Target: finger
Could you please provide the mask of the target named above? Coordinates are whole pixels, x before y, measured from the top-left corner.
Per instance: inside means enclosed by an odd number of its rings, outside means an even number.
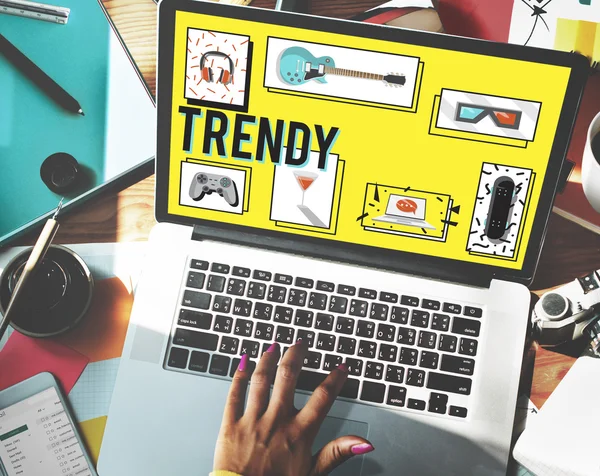
[[[330,373],[325,379],[314,391],[307,403],[298,414],[296,418],[297,422],[302,428],[310,430],[316,435],[322,423],[345,383],[348,375],[348,370],[347,365],[343,363],[333,370]]]
[[[293,408],[293,400],[298,377],[303,364],[303,361],[307,351],[307,346],[300,338],[297,343],[288,349],[279,365],[276,376],[268,412],[273,412],[274,415],[278,415],[283,412],[287,412]]]
[[[344,462],[354,456],[369,453],[375,449],[368,440],[357,436],[344,436],[330,442],[321,449],[313,458],[313,466],[309,476],[326,476]]]
[[[259,362],[257,367],[251,378],[249,394],[245,414],[251,418],[259,418],[266,410],[268,406],[271,386],[274,380],[277,364],[280,354],[280,347],[278,343],[273,343],[263,355]]]
[[[232,381],[226,403],[223,418],[223,423],[232,423],[238,420],[244,414],[244,406],[250,373],[249,370],[249,358],[247,354],[244,354],[241,359]]]

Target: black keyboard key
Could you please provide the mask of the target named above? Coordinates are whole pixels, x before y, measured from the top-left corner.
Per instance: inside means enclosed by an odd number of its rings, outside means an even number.
[[[279,325],[277,328],[275,336],[275,341],[280,343],[292,345],[295,341],[294,339],[295,329],[293,328]]]
[[[444,314],[434,313],[432,319],[431,325],[431,329],[441,331],[448,331],[450,323],[450,316]]]
[[[408,323],[409,317],[409,309],[404,307],[393,306],[390,318],[390,322],[404,325]]]
[[[397,351],[398,349],[396,345],[381,344],[379,349],[378,358],[380,360],[390,362],[395,362],[397,358]]]
[[[478,344],[476,340],[465,338],[461,338],[459,346],[459,353],[465,355],[472,356],[476,356]]]
[[[401,344],[410,345],[414,345],[416,337],[416,330],[411,328],[399,327],[398,332],[397,342]]]
[[[226,313],[230,312],[231,308],[232,298],[228,296],[220,295],[215,295],[213,303],[212,310],[218,312]]]
[[[415,348],[402,347],[400,351],[400,355],[399,362],[406,365],[417,365],[418,352]]]
[[[309,368],[316,369],[320,369],[322,357],[322,354],[313,351],[309,351],[304,359],[303,366]]]
[[[466,418],[467,414],[467,409],[463,407],[451,406],[450,406],[448,414],[451,416],[459,417],[462,418]]]
[[[405,402],[406,394],[406,389],[403,387],[393,386],[393,385],[389,387],[388,397],[386,403],[389,405],[400,407],[404,406]]]
[[[192,291],[190,290],[185,290],[182,302],[182,306],[186,306],[201,309],[210,309],[211,295],[203,292]]]
[[[314,280],[307,278],[300,277],[296,277],[295,284],[295,286],[309,289],[313,288],[314,284]]]
[[[379,296],[379,300],[385,302],[393,303],[397,303],[398,301],[398,295],[394,293],[386,292],[381,291]]]
[[[329,312],[344,314],[347,309],[348,299],[344,297],[338,296],[332,296],[330,300],[329,308]]]
[[[422,351],[419,366],[425,368],[432,369],[436,369],[438,365],[439,359],[439,354],[434,352],[426,351]]]
[[[312,392],[324,381],[328,374],[306,370],[302,370],[299,375],[298,382],[296,388],[298,389]],[[355,399],[358,395],[359,381],[355,379],[348,378],[339,394],[340,397]]]
[[[230,316],[217,315],[215,319],[213,330],[224,333],[230,333],[232,329],[233,323],[233,318],[229,317]]]
[[[480,332],[481,322],[470,319],[466,319],[459,317],[454,317],[452,327],[452,332],[456,334],[468,335],[474,337],[478,337]]]
[[[307,298],[307,292],[303,290],[295,289],[290,289],[287,302],[288,304],[302,307],[305,306]]]
[[[223,291],[225,287],[226,278],[222,276],[216,275],[211,274],[208,279],[206,289],[213,292],[219,292],[219,293]]]
[[[363,288],[360,288],[359,291],[358,296],[362,298],[375,299],[377,298],[377,293],[375,290]]]
[[[333,351],[335,348],[335,343],[336,339],[335,335],[329,334],[319,333],[316,344],[316,348],[321,350],[328,351]]]
[[[279,273],[275,274],[274,282],[281,284],[290,285],[292,284],[293,280],[292,276],[283,274],[277,274]]]
[[[375,331],[375,323],[373,322],[363,320],[359,320],[357,326],[356,334],[358,337],[373,338]]]
[[[465,395],[469,395],[471,390],[472,379],[434,372],[429,372],[427,383],[427,388],[435,390],[460,394]]]
[[[419,298],[413,296],[409,296],[403,295],[400,302],[403,306],[404,305],[415,307],[419,306]]]
[[[225,356],[217,354],[213,354],[210,364],[209,373],[216,375],[223,376],[227,376],[229,370],[230,362],[230,357]]]
[[[383,384],[372,382],[364,381],[360,397],[361,400],[370,402],[379,403],[383,403],[384,399],[386,386]]]
[[[285,303],[287,291],[285,287],[274,285],[270,285],[269,290],[267,296],[267,300],[271,302],[280,303]]]
[[[293,309],[288,307],[280,306],[276,306],[275,311],[274,317],[274,321],[287,324],[291,324],[293,315]]]
[[[227,294],[239,296],[243,296],[245,291],[246,281],[240,279],[234,278],[230,278],[227,285]]]
[[[247,297],[258,299],[264,299],[266,294],[266,285],[263,283],[251,282],[248,287]]]
[[[262,348],[261,349],[260,354],[261,358],[263,354],[266,353],[272,344],[267,342],[266,342],[262,344]]]
[[[228,354],[236,355],[238,353],[239,341],[240,339],[226,336],[221,337],[221,343],[219,347],[219,352],[223,353]]]
[[[209,264],[207,261],[192,259],[190,263],[190,267],[195,269],[207,271],[208,270]]]
[[[295,316],[295,325],[303,327],[312,327],[314,314],[314,312],[303,309],[297,309]]]
[[[350,303],[350,307],[349,311],[350,315],[361,317],[366,317],[368,312],[368,302],[362,300],[352,299]]]
[[[423,387],[424,383],[425,371],[413,368],[408,368],[406,375],[406,385],[416,386],[419,387]]]
[[[176,347],[172,347],[169,356],[167,364],[170,367],[182,369],[186,369],[189,354],[189,350]]]
[[[248,268],[234,266],[232,271],[232,275],[245,278],[249,278],[251,274],[251,270]]]
[[[381,380],[383,377],[384,365],[378,362],[367,361],[366,365],[365,374],[365,378],[377,380]]]
[[[447,352],[456,352],[458,337],[446,334],[441,334],[439,340],[438,349]]]
[[[369,317],[372,319],[386,321],[389,309],[389,305],[377,303],[371,303],[371,309]]]
[[[429,312],[418,310],[413,310],[411,318],[411,326],[415,327],[426,328],[429,326],[429,319],[430,315]]]
[[[448,372],[466,375],[473,375],[475,362],[474,360],[469,358],[450,355],[443,355],[441,361],[440,370]]]
[[[248,320],[237,318],[234,329],[234,334],[245,337],[251,337],[253,328],[253,322]]]
[[[341,397],[350,399],[354,399],[358,398],[358,393],[360,381],[352,378],[347,378],[347,379],[338,396]]]
[[[374,342],[370,341],[360,340],[357,356],[369,359],[374,359],[376,354],[377,344]]]
[[[186,286],[190,288],[201,289],[202,289],[203,286],[205,281],[205,275],[206,274],[192,271],[191,270],[188,274],[188,276]]]
[[[214,272],[224,274],[228,274],[230,271],[230,266],[225,264],[215,263],[213,263],[211,267],[211,271]]]
[[[274,329],[274,325],[269,323],[258,322],[256,326],[256,331],[255,329],[254,337],[262,340],[269,340],[269,341],[273,340]]]
[[[402,366],[387,365],[385,380],[388,382],[395,383],[399,384],[403,382],[404,374],[405,370]]]
[[[448,395],[431,392],[428,404],[428,411],[433,413],[442,414],[446,414],[448,399]]]
[[[240,350],[240,355],[247,354],[251,358],[258,358],[260,346],[259,342],[247,340],[243,340]]]
[[[354,376],[361,376],[362,374],[363,365],[363,361],[358,359],[350,358],[346,358],[345,362],[348,368],[348,371],[349,375]]]
[[[234,303],[233,310],[233,314],[248,317],[251,315],[252,306],[252,302],[248,300],[245,300],[237,298]]]
[[[309,330],[299,329],[297,335],[297,339],[302,339],[303,343],[305,341],[308,348],[312,348],[314,344],[315,337],[315,333],[313,330]]]
[[[336,332],[343,334],[352,335],[354,332],[354,328],[355,320],[351,318],[341,317],[343,316],[338,316],[336,324],[336,329],[335,327]]]
[[[239,364],[241,360],[240,358],[233,358],[231,366],[229,375],[232,379],[235,374],[239,366]],[[252,375],[256,367],[256,362],[252,361],[253,360],[248,360],[246,370],[249,374],[250,375]]]
[[[188,310],[182,309],[179,316],[177,324],[181,326],[193,327],[193,328],[209,330],[211,326],[212,322],[212,314],[201,312],[196,312]]]
[[[328,297],[326,294],[322,293],[315,292],[311,292],[310,295],[308,305],[309,308],[319,310],[326,310],[327,306],[327,301]]]
[[[255,279],[263,281],[270,281],[272,278],[272,273],[267,271],[255,270],[254,269],[253,275],[253,279]]]
[[[470,317],[479,318],[482,316],[482,309],[468,306],[465,306],[463,314],[466,316]]]
[[[436,334],[428,331],[420,331],[417,345],[424,348],[433,349],[435,348],[437,338]]]
[[[338,366],[343,362],[343,358],[341,356],[330,354],[326,354],[324,359],[323,370],[328,371],[330,371],[334,369]]]
[[[408,400],[407,407],[408,408],[416,410],[425,410],[426,404],[426,402],[422,400],[409,398]]]
[[[462,310],[462,308],[460,305],[451,303],[444,303],[443,306],[443,312],[451,313],[456,314],[460,314]]]
[[[340,294],[346,295],[353,296],[356,294],[356,288],[353,286],[339,284],[337,288],[337,293]]]
[[[316,289],[321,291],[332,292],[334,291],[335,287],[334,283],[322,281],[317,281]]]
[[[173,339],[173,344],[205,350],[214,351],[217,349],[218,339],[218,335],[178,328],[175,332]]]
[[[442,304],[438,301],[427,299],[423,299],[422,302],[421,306],[423,309],[434,310],[440,310]]]
[[[333,331],[333,326],[334,320],[333,315],[329,314],[321,313],[317,313],[315,321],[315,329],[320,330],[329,331]]]
[[[192,351],[191,357],[189,362],[188,369],[196,372],[206,372],[208,369],[209,360],[210,356],[208,353],[197,351]]]
[[[348,355],[354,355],[355,353],[357,340],[353,338],[349,338],[341,336],[338,339],[337,352]]]
[[[377,339],[390,342],[393,342],[395,337],[396,327],[391,325],[383,324],[379,324],[377,330]]]
[[[256,302],[255,305],[253,315],[254,318],[262,320],[270,320],[272,315],[273,310],[273,306],[274,305],[262,302]]]

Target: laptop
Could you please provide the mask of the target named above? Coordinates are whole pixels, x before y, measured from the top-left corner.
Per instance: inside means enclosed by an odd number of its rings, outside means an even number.
[[[435,227],[425,221],[427,200],[423,198],[417,198],[406,196],[391,194],[388,202],[385,214],[373,219],[375,221],[387,222],[420,228],[435,229]]]
[[[344,463],[333,475],[501,475],[506,471],[531,296],[526,286],[534,274],[587,71],[587,62],[577,55],[281,12],[187,0],[165,0],[159,5],[156,201],[157,224],[152,231],[144,270],[138,286],[99,459],[99,474],[110,476],[206,474],[212,470],[213,453],[230,382],[243,352],[255,363],[274,340],[286,348],[302,337],[310,346],[294,401],[299,409],[332,368],[346,360],[351,373],[316,439],[314,451],[337,435],[354,434],[369,438],[376,451]],[[398,197],[417,210],[426,199],[428,229],[376,221]],[[503,197],[491,199],[497,180],[513,182],[509,206]],[[471,122],[457,120],[467,103],[486,112],[482,118],[466,113]],[[300,209],[307,206],[320,221],[314,225]],[[487,236],[486,218],[494,213],[494,233]]]

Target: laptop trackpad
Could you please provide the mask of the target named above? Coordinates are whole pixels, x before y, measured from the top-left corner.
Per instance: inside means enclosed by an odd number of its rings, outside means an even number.
[[[317,452],[330,441],[342,436],[351,435],[360,436],[367,439],[368,434],[368,424],[364,422],[350,420],[332,417],[326,417],[313,445],[313,454]],[[353,456],[350,460],[345,462],[330,474],[330,476],[360,476],[364,457],[362,456]]]

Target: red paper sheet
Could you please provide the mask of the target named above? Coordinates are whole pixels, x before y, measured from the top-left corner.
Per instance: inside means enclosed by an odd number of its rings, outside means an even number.
[[[88,363],[89,359],[77,352],[61,344],[49,340],[29,338],[15,331],[11,336],[4,347],[0,352],[0,391],[44,371],[52,373],[59,382],[64,392],[69,393]]]

